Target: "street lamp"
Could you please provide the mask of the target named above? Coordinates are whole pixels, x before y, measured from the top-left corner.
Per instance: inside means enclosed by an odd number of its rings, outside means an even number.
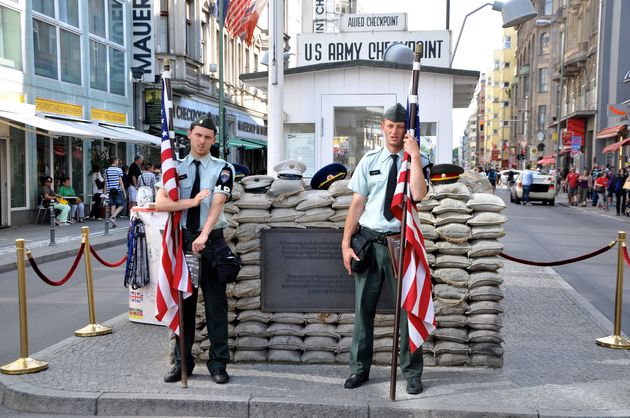
[[[558,184],[560,169],[560,153],[562,145],[561,137],[562,105],[562,99],[564,80],[564,60],[566,43],[565,39],[567,28],[565,17],[558,17],[553,19],[537,19],[535,23],[538,26],[547,26],[551,24],[565,24],[564,29],[561,33],[560,40],[560,54],[559,87],[557,93],[557,108],[556,113],[557,117],[556,134],[557,145],[556,156],[556,196],[559,190]]]
[[[481,6],[467,14],[464,19],[461,26],[456,44],[450,59],[449,67],[451,67],[460,41],[467,18],[478,11],[487,6],[492,6],[492,9],[496,11],[502,11],[503,28],[513,27],[523,23],[537,15],[530,0],[514,0],[500,1],[498,0],[493,3],[487,3]],[[450,19],[447,15],[447,21]]]

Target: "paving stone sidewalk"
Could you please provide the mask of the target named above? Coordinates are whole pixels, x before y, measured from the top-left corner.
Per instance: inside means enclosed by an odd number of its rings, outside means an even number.
[[[507,262],[503,271],[505,296],[504,307],[505,366],[501,369],[455,368],[434,367],[424,369],[425,392],[418,396],[406,395],[402,378],[398,381],[397,401],[389,402],[389,368],[373,367],[369,383],[355,390],[343,389],[343,382],[349,372],[345,366],[258,364],[228,365],[232,380],[228,385],[217,385],[212,382],[204,365],[198,364],[186,390],[175,384],[163,384],[162,377],[168,367],[168,333],[165,328],[128,322],[125,315],[111,320],[115,332],[108,336],[81,339],[73,337],[32,356],[49,362],[49,370],[35,374],[18,376],[0,375],[0,400],[6,407],[23,411],[84,415],[242,416],[294,417],[298,416],[373,417],[408,416],[412,417],[517,416],[630,416],[630,352],[597,347],[594,339],[612,333],[612,324],[571,288],[550,268],[531,267]]]

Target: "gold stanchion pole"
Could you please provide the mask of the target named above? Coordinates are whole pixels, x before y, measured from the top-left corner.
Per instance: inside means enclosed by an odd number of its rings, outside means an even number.
[[[14,375],[38,372],[48,368],[48,363],[46,362],[33,359],[28,356],[28,334],[27,313],[26,296],[25,273],[25,239],[17,239],[16,243],[18,282],[19,304],[20,338],[20,358],[11,363],[4,366],[0,367],[0,371],[5,374]]]
[[[104,335],[112,333],[112,328],[105,326],[96,323],[94,304],[93,287],[93,281],[91,263],[91,258],[89,238],[89,227],[85,226],[81,228],[82,232],[82,243],[84,246],[84,252],[86,275],[87,294],[88,298],[89,318],[90,323],[85,327],[75,331],[73,335],[80,337],[87,337]]]
[[[619,230],[617,243],[618,247],[617,268],[616,294],[615,303],[614,331],[613,335],[597,339],[595,344],[605,347],[619,349],[630,349],[630,340],[621,335],[622,304],[623,288],[623,283],[624,263],[623,250],[625,246],[626,234],[625,232]]]

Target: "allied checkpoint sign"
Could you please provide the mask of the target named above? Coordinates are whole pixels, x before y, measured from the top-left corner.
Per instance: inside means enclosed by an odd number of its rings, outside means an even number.
[[[333,312],[354,312],[355,290],[355,282],[354,275],[349,275],[343,266],[341,251],[341,243],[343,232],[339,230],[315,229],[274,228],[261,231],[261,310],[267,312],[302,312],[306,313]],[[393,313],[393,299],[386,282],[384,282],[377,310],[383,313]]]
[[[423,54],[422,65],[449,68],[450,34],[448,30],[437,30],[435,31],[398,31],[364,32],[326,33],[312,33],[298,34],[297,47],[298,66],[312,65],[333,62],[361,60],[382,60],[384,52],[391,43],[400,42],[414,50],[416,44],[421,43],[423,47]]]

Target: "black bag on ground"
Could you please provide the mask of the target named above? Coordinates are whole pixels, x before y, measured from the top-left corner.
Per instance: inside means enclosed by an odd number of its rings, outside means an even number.
[[[213,247],[214,257],[212,261],[212,267],[215,271],[216,277],[220,283],[230,283],[235,282],[241,267],[241,258],[232,252],[223,238],[212,243]]]
[[[371,245],[371,240],[360,234],[359,231],[352,236],[351,241],[351,247],[356,255],[359,259],[358,261],[352,257],[351,262],[351,270],[356,273],[359,273],[363,271],[368,267],[369,263],[368,251]]]

